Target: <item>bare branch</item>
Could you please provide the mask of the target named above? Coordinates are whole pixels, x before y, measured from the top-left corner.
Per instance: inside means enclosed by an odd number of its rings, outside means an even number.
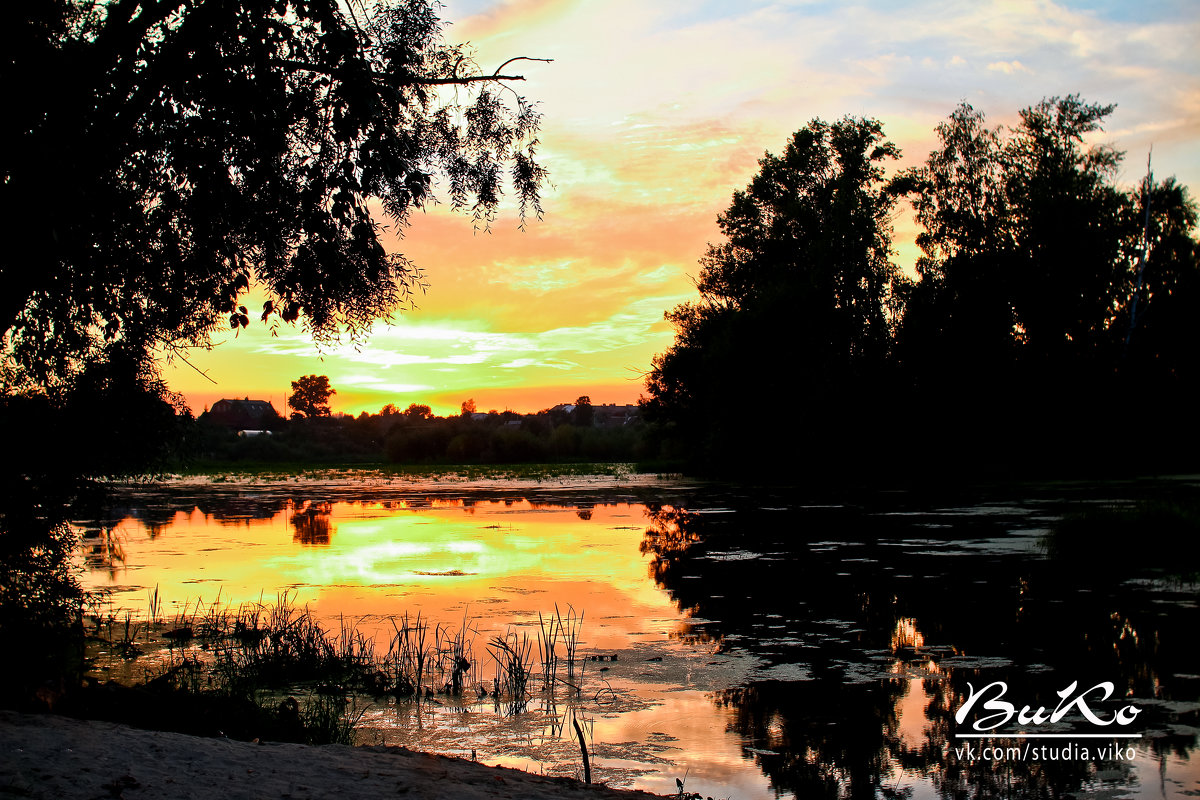
[[[509,64],[521,60],[535,61],[547,63],[552,63],[553,59],[529,57],[513,57],[504,62],[495,70],[494,77],[498,75],[500,71]]]
[[[424,78],[413,76],[407,78],[402,81],[398,81],[392,76],[377,73],[373,75],[375,79],[395,85],[415,86],[422,85],[460,85],[480,82],[503,81],[524,81],[525,77],[521,75],[500,75],[498,69],[495,73],[488,75],[436,78]],[[286,59],[278,61],[281,65],[295,69],[331,76],[336,76],[337,70],[332,69],[308,62]],[[525,59],[527,60],[552,61],[552,59]],[[506,64],[518,59],[510,59]]]

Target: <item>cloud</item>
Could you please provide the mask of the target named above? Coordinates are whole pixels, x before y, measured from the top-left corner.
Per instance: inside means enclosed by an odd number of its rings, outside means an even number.
[[[1000,61],[989,63],[986,68],[990,71],[1001,72],[1008,75],[1016,73],[1031,73],[1031,70],[1017,60],[1011,61]]]

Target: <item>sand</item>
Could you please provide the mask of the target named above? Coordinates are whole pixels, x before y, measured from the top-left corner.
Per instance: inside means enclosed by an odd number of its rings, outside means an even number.
[[[310,746],[278,743],[251,743],[137,729],[113,723],[77,720],[53,715],[28,715],[0,710],[0,797],[94,800],[109,798],[190,798],[196,800],[227,798],[336,798],[340,800],[394,798],[451,798],[455,800],[502,798],[601,800],[648,800],[658,796],[585,784],[568,778],[548,777],[395,747]]]

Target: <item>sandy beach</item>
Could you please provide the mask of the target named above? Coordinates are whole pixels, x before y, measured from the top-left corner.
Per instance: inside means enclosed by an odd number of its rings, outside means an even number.
[[[649,800],[658,796],[585,784],[568,778],[550,777],[394,747],[311,746],[276,743],[253,743],[137,729],[107,722],[84,721],[50,715],[30,715],[0,710],[0,797],[93,800],[101,798],[186,798],[193,800],[288,798],[294,800],[337,797],[343,800],[390,797],[471,800],[478,798],[503,798],[605,800]]]

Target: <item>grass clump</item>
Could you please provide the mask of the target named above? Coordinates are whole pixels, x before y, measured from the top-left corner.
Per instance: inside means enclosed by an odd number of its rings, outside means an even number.
[[[529,698],[529,683],[532,676],[532,653],[533,643],[523,631],[520,635],[511,630],[504,636],[494,636],[488,646],[496,662],[496,676],[494,684],[494,697],[498,704],[502,698],[507,704],[507,708],[510,714],[520,713],[526,709]]]

